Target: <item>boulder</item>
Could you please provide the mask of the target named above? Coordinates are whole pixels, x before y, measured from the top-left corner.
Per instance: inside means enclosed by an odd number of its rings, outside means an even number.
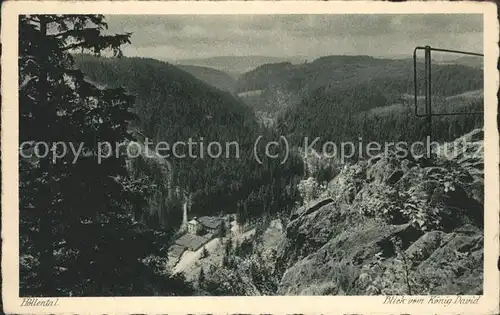
[[[483,256],[484,240],[482,231],[468,224],[465,228],[442,236],[440,246],[432,251],[432,246],[423,249],[432,252],[418,267],[418,271],[420,282],[427,283],[432,294],[462,294],[471,295],[482,294],[483,280]]]
[[[395,253],[389,240],[394,236],[401,232],[410,228],[408,224],[398,226],[381,224],[380,222],[370,220],[362,223],[353,229],[349,229],[339,234],[319,249],[295,264],[284,273],[281,281],[278,287],[278,294],[285,295],[298,295],[312,285],[327,286],[332,281],[336,287],[340,287],[345,294],[353,294],[353,292],[346,292],[355,282],[361,270],[363,265],[368,264],[374,260],[379,252]],[[342,278],[346,277],[350,279]]]
[[[342,212],[343,211],[332,202],[321,207],[317,211],[304,215],[288,223],[286,230],[285,237],[278,246],[277,253],[278,268],[285,268],[294,262],[305,257],[319,248],[329,241],[331,237],[344,231],[357,214],[351,213],[351,219],[347,219],[347,214]]]
[[[482,131],[474,131],[453,142],[463,151],[452,149],[447,157],[439,156],[417,161],[389,154],[376,156],[367,161],[344,166],[338,175],[328,184],[327,197],[312,202],[296,211],[286,228],[285,235],[278,247],[276,271],[281,277],[277,293],[287,295],[354,295],[402,293],[400,294],[482,294],[484,196],[483,159],[481,154],[468,155],[475,150],[480,150]]]
[[[301,216],[307,215],[315,211],[328,204],[333,202],[333,199],[329,197],[325,197],[320,199],[314,200],[308,203],[308,204],[298,208],[297,210],[292,213],[290,220],[292,221]]]
[[[415,242],[411,246],[406,249],[406,254],[411,261],[413,266],[416,266],[429,257],[441,244],[443,236],[446,233],[439,231],[432,231],[426,233]]]

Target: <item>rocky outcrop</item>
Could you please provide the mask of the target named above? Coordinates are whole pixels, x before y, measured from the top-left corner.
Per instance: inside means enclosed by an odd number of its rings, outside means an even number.
[[[437,155],[430,158],[402,157],[392,154],[382,155],[344,167],[336,178],[329,183],[326,197],[303,206],[293,213],[285,232],[285,236],[278,247],[276,269],[282,275],[277,294],[284,295],[317,295],[334,294],[338,295],[393,294],[480,294],[482,289],[483,243],[483,182],[482,131],[476,130],[441,148]]]

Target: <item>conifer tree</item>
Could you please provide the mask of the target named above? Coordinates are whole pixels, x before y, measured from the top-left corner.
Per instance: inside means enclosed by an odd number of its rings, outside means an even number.
[[[58,270],[73,268],[101,274],[111,270],[113,262],[98,259],[92,247],[107,251],[94,242],[100,235],[87,229],[121,223],[129,210],[131,193],[140,192],[144,187],[139,183],[128,185],[124,152],[117,152],[114,146],[130,138],[127,132],[128,122],[136,117],[130,111],[134,99],[122,89],[101,89],[86,81],[82,72],[75,68],[72,53],[79,52],[98,54],[109,52],[116,56],[121,56],[120,46],[129,42],[130,34],[105,35],[106,24],[102,15],[28,15],[19,17],[19,80],[20,144],[42,142],[51,150],[62,155],[58,160],[51,160],[51,154],[44,158],[20,161],[20,175],[21,217],[25,216],[27,210],[37,223],[30,227],[23,225],[27,221],[21,220],[20,234],[26,234],[34,227],[36,244],[30,247],[39,259],[40,266],[35,277],[41,286],[28,294],[51,296],[63,294]],[[73,265],[62,268],[55,265],[65,263],[57,262],[54,253],[62,249],[76,251],[82,265]],[[112,155],[99,162],[98,155],[99,143],[110,143]],[[74,146],[81,154],[76,158],[67,146],[68,152],[64,155],[61,143]],[[96,274],[94,281],[111,281],[101,287],[113,286],[114,278],[100,279]],[[71,280],[78,282],[80,274],[75,270]],[[90,268],[84,261],[98,265]],[[78,286],[70,289],[78,292]]]
[[[200,271],[198,279],[198,282],[200,286],[202,285],[205,279],[204,271],[202,267],[200,270]]]

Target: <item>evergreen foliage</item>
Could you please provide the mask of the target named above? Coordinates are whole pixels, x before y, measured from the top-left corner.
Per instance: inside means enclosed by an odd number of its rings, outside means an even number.
[[[316,149],[320,149],[323,143],[327,141],[335,142],[339,146],[342,141],[349,141],[357,144],[361,139],[365,144],[371,141],[376,141],[380,143],[404,141],[422,141],[428,134],[428,125],[426,119],[415,116],[414,111],[413,100],[401,98],[400,103],[392,103],[386,94],[374,83],[367,86],[360,85],[351,88],[341,89],[322,88],[317,90],[299,104],[290,106],[278,119],[277,127],[280,132],[288,137],[292,144],[304,147],[304,137],[308,137],[310,143],[317,137],[322,138],[317,143]],[[434,117],[432,128],[432,141],[450,141],[476,128],[481,128],[483,123],[483,117],[479,115],[454,115]],[[459,95],[454,97],[434,97],[433,102],[433,109],[435,113],[479,112],[483,110],[483,95]],[[419,104],[419,112],[423,114],[423,108]]]
[[[298,196],[294,191],[295,183],[299,180],[303,170],[301,158],[296,154],[289,157],[284,165],[280,164],[284,157],[284,150],[280,150],[280,156],[275,159],[263,158],[262,166],[256,161],[253,151],[254,143],[258,136],[263,137],[258,148],[260,157],[264,157],[265,145],[270,141],[274,141],[280,137],[274,130],[259,126],[251,109],[230,94],[210,86],[187,73],[167,63],[145,58],[98,58],[81,54],[77,59],[77,65],[86,75],[88,80],[110,86],[124,86],[128,92],[136,96],[134,111],[139,116],[138,125],[156,143],[164,141],[171,145],[177,141],[188,142],[190,138],[196,143],[193,147],[194,158],[190,158],[186,149],[186,157],[171,156],[166,158],[173,166],[174,173],[172,186],[188,191],[192,197],[191,214],[200,216],[207,215],[217,215],[222,208],[225,213],[238,213],[239,222],[244,223],[259,217],[266,212],[275,213],[295,204]],[[219,142],[223,148],[223,154],[219,158],[201,157],[201,153],[211,141]],[[153,173],[142,162],[138,162],[138,172]],[[179,223],[180,213],[166,209],[167,213],[175,213],[175,220]],[[232,142],[238,142],[238,157],[234,146]],[[204,143],[204,149],[199,145],[200,141]]]
[[[52,149],[55,142],[82,144],[83,155],[74,163],[70,153],[54,163],[48,158],[20,160],[20,296],[150,295],[189,294],[190,288],[181,280],[158,274],[158,270],[142,261],[152,255],[163,255],[163,246],[169,239],[168,235],[141,228],[132,218],[133,206],[148,188],[146,182],[131,182],[125,166],[126,158],[122,152],[98,163],[97,158],[98,142],[120,143],[128,139],[127,129],[129,121],[135,117],[130,111],[134,99],[121,88],[102,89],[84,80],[83,74],[74,68],[72,53],[76,50],[96,54],[110,50],[118,58],[121,54],[120,47],[129,41],[130,34],[104,35],[107,26],[102,15],[32,15],[19,17],[19,54],[20,142],[44,142]]]

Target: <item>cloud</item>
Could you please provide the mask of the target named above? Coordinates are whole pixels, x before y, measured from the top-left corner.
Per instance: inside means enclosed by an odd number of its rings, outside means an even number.
[[[153,57],[162,56],[167,59],[193,58],[212,55],[252,55],[291,56],[302,55],[313,56],[329,54],[358,54],[381,55],[402,54],[411,51],[412,47],[425,44],[445,46],[451,48],[482,51],[482,15],[448,14],[417,14],[395,15],[366,14],[335,15],[186,15],[144,16],[135,15],[125,16],[108,16],[109,32],[132,32],[132,45],[125,49],[125,53]]]

